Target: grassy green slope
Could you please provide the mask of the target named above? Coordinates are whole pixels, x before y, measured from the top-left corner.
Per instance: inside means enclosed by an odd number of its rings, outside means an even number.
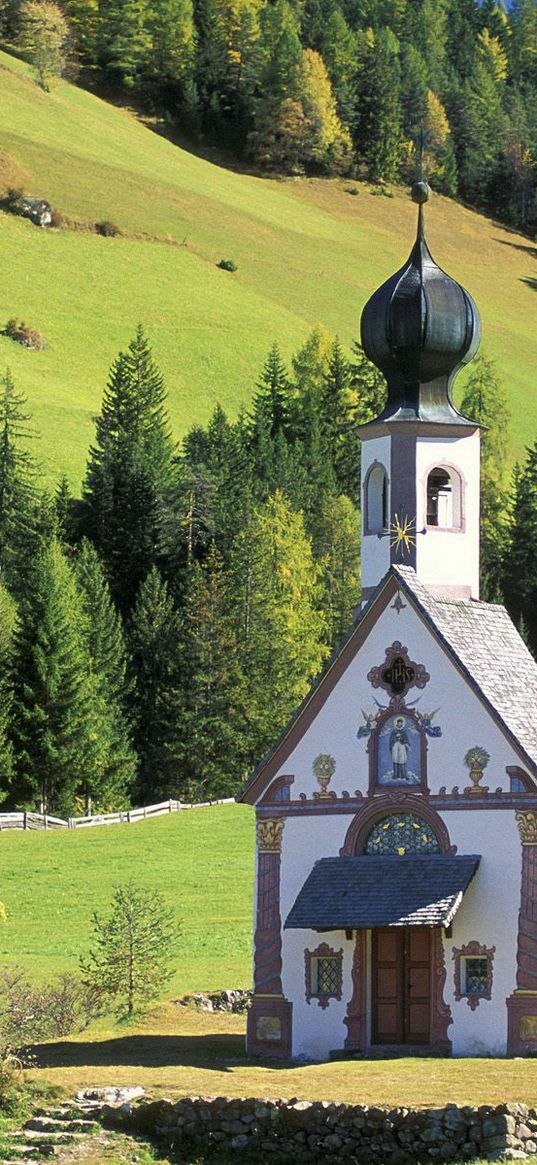
[[[374,287],[407,256],[414,229],[415,210],[404,191],[396,191],[393,199],[375,197],[362,185],[359,197],[349,197],[343,181],[295,180],[280,182],[237,174],[181,150],[129,115],[64,82],[49,95],[40,92],[20,62],[0,53],[0,145],[27,174],[27,191],[44,196],[70,217],[93,221],[108,218],[135,237],[107,239],[84,233],[39,231],[29,223],[0,214],[0,321],[15,314],[43,332],[49,345],[44,353],[27,352],[0,337],[0,367],[8,362],[29,399],[36,427],[42,434],[40,454],[50,478],[65,470],[76,480],[80,477],[108,366],[139,320],[145,322],[169,385],[172,419],[178,436],[194,420],[205,421],[217,399],[233,413],[250,395],[255,374],[274,337],[288,357],[318,321],[348,342],[358,334],[360,308]],[[428,211],[428,234],[437,260],[471,289],[483,314],[485,347],[507,379],[514,412],[513,447],[516,453],[537,431],[537,402],[532,395],[532,373],[537,355],[537,333],[534,326],[536,251],[527,241],[445,199],[436,198]],[[216,269],[217,260],[231,257],[240,269],[233,275]],[[143,236],[168,238],[168,245]]]
[[[183,924],[175,977],[166,990],[167,997],[193,990],[247,986],[251,978],[250,954],[251,938],[253,862],[253,818],[248,806],[227,805],[196,809],[135,824],[60,832],[5,833],[0,836],[1,899],[5,904],[9,920],[0,933],[0,961],[19,965],[43,980],[62,970],[77,970],[79,954],[86,953],[90,945],[92,912],[107,912],[114,884],[131,880],[162,893]]]

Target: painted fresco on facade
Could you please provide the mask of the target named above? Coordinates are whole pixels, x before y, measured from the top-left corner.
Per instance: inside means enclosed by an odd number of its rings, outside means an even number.
[[[420,735],[411,719],[399,713],[388,719],[379,732],[377,750],[377,785],[382,786],[404,786],[419,785],[421,781],[421,744]]]
[[[418,710],[415,706],[420,700],[417,700],[404,706],[409,708],[414,707],[415,717],[416,721],[427,736],[434,738],[438,738],[442,736],[442,729],[440,725],[433,723],[440,709],[438,708],[430,712],[422,711]],[[376,730],[381,713],[388,710],[387,706],[384,707],[378,704],[376,709],[366,711],[362,709],[362,715],[364,720],[363,724],[359,725],[357,733],[357,739],[363,739],[369,737],[372,732]],[[398,711],[399,716],[404,716],[404,712]]]

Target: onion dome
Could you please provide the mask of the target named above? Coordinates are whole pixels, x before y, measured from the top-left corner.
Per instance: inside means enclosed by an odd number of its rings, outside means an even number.
[[[427,183],[419,181],[412,188],[412,198],[419,206],[418,229],[415,245],[406,264],[374,293],[364,308],[361,323],[362,345],[367,356],[385,375],[388,385],[388,400],[379,420],[416,420],[442,423],[471,424],[454,406],[451,395],[451,386],[458,371],[474,357],[479,346],[481,330],[479,313],[473,299],[464,288],[438,267],[431,255],[424,236],[423,205],[431,196]]]

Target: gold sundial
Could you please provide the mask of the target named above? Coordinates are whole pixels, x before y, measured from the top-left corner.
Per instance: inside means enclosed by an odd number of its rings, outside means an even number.
[[[410,518],[408,515],[395,513],[389,528],[390,546],[398,552],[410,554],[411,548],[416,545],[416,525],[415,520]]]

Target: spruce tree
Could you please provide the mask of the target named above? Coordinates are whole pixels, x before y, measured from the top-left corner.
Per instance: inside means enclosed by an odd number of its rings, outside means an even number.
[[[149,39],[146,26],[149,5],[146,0],[100,0],[97,45],[98,64],[114,82],[123,84],[126,88],[131,89],[137,84],[148,60]]]
[[[389,29],[383,29],[365,41],[358,83],[358,113],[355,140],[361,155],[366,163],[371,178],[375,180],[398,180],[402,160],[402,117],[400,71],[397,53],[397,42]]]
[[[181,623],[166,583],[154,566],[142,584],[132,614],[129,635],[129,642],[133,683],[132,710],[135,749],[139,760],[137,795],[140,804],[147,804],[163,797],[184,797],[184,776],[181,763],[184,747],[181,724],[181,672],[182,644]]]
[[[230,796],[237,792],[245,775],[244,698],[240,646],[232,619],[232,595],[229,576],[226,572],[223,558],[213,544],[203,564],[195,563],[190,570],[183,611],[184,628],[181,725],[181,768],[185,790],[194,799]]]
[[[352,391],[353,374],[351,366],[337,337],[332,346],[326,372],[323,377],[320,395],[320,407],[321,429],[324,439],[325,453],[334,470],[340,489],[350,496],[356,496],[358,488],[356,440],[351,423]]]
[[[95,544],[109,579],[113,598],[123,614],[128,613],[142,581],[153,564],[166,570],[178,536],[173,523],[173,506],[177,475],[174,446],[171,438],[165,405],[166,395],[162,377],[155,363],[143,330],[140,326],[126,353],[122,353],[113,365],[96,428],[96,441],[90,452],[84,486],[81,531]]]
[[[57,525],[57,535],[63,547],[70,547],[74,546],[76,525],[75,518],[75,503],[67,476],[63,475],[59,481],[54,496],[54,503]]]
[[[16,391],[12,377],[9,371],[0,380],[0,574],[14,594],[18,595],[23,587],[29,542],[35,533],[38,502],[37,480],[39,472],[27,447],[27,442],[33,435],[27,424],[29,417],[25,410],[26,402],[24,396]]]
[[[483,425],[481,448],[481,544],[480,555],[481,585],[483,597],[495,602],[499,597],[502,565],[507,537],[507,472],[508,432],[510,416],[505,389],[498,377],[493,363],[481,354],[474,364],[474,369],[467,383],[461,406],[463,414]]]
[[[17,621],[17,610],[15,602],[5,587],[0,582],[0,803],[9,796],[13,779],[14,765],[14,753],[11,735],[13,704],[12,647]]]
[[[537,580],[535,570],[537,558],[537,443],[527,453],[526,463],[522,468],[516,467],[513,478],[511,523],[504,557],[503,580],[503,590],[507,607],[514,622],[519,626],[522,619],[531,651],[537,653]]]
[[[110,809],[123,806],[128,800],[135,775],[137,764],[131,741],[131,733],[127,710],[130,693],[130,687],[127,677],[127,654],[121,621],[112,601],[109,589],[99,557],[92,544],[83,538],[75,560],[75,571],[86,621],[86,635],[91,663],[91,674],[96,696],[101,705],[101,754],[99,763],[88,777],[86,791],[87,800]]]
[[[13,640],[14,705],[12,731],[16,760],[14,796],[18,804],[42,805],[43,811],[71,813],[76,796],[82,792],[100,757],[101,705],[95,693],[85,631],[85,615],[72,571],[54,539],[49,545],[42,545],[28,570],[25,588],[20,600],[19,621]]]
[[[268,429],[269,437],[274,438],[278,432],[286,430],[289,411],[290,384],[287,372],[281,357],[278,345],[275,341],[271,348],[262,372],[253,401],[252,422],[252,432],[254,439],[258,428],[263,422]]]

